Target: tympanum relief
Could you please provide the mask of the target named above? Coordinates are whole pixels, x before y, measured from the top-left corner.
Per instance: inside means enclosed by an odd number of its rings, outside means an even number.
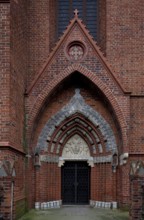
[[[69,139],[65,146],[63,150],[62,156],[63,158],[72,159],[86,159],[90,157],[89,149],[87,144],[79,135],[75,134],[74,136]]]

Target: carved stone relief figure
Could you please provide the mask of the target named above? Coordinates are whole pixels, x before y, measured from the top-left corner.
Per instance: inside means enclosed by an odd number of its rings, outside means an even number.
[[[82,159],[80,158],[85,158],[85,159],[91,156],[90,155],[89,149],[87,143],[78,135],[76,134],[68,140],[63,150],[62,157],[65,158],[73,159],[77,158]]]

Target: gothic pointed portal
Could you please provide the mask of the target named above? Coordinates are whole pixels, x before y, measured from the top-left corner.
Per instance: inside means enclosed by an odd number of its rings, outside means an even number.
[[[126,119],[127,117],[126,110],[122,111],[121,106],[123,106],[127,109],[129,107],[129,103],[125,94],[126,93],[120,82],[118,78],[118,74],[112,70],[112,66],[108,62],[106,58],[102,53],[96,42],[94,40],[86,27],[78,16],[74,16],[74,18],[70,22],[67,28],[51,52],[47,58],[46,56],[46,61],[39,71],[36,73],[35,77],[31,83],[28,88],[27,93],[29,97],[29,109],[30,109],[28,117],[28,132],[32,137],[34,129],[37,125],[37,121],[42,110],[46,105],[51,94],[55,92],[57,87],[65,80],[69,77],[75,72],[79,72],[81,74],[93,83],[101,92],[108,102],[109,105],[113,111],[115,118],[116,118],[120,133],[122,137],[121,146],[121,153],[125,147],[127,149],[128,141]],[[122,104],[119,106],[119,99]]]
[[[104,154],[108,153],[112,154],[118,151],[115,138],[113,131],[110,126],[107,122],[100,114],[100,113],[95,111],[95,110],[85,103],[84,99],[80,93],[80,89],[76,89],[75,94],[71,99],[69,103],[58,112],[50,119],[48,121],[43,128],[39,137],[35,151],[39,153],[43,151],[57,154],[57,156],[61,156],[62,154],[66,155],[66,149],[68,149],[63,147],[68,145],[70,140],[76,142],[79,136],[79,141],[83,142],[83,145],[89,147],[89,150],[87,153],[90,152],[89,159],[92,155],[95,156],[98,154],[104,153]],[[88,148],[85,147],[85,151]]]

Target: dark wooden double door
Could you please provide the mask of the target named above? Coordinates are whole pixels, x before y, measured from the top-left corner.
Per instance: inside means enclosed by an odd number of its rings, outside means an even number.
[[[80,204],[89,204],[90,188],[90,168],[87,163],[88,162],[65,162],[64,168],[63,166],[62,169],[62,198],[63,204],[75,204],[73,205]]]

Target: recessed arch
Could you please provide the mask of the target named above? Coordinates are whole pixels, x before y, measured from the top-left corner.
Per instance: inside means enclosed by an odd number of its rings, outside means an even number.
[[[28,127],[28,133],[31,134],[33,133],[33,128],[42,108],[45,104],[52,93],[56,90],[57,86],[61,83],[68,77],[74,73],[76,71],[77,71],[82,75],[87,78],[102,92],[104,96],[108,101],[112,108],[115,114],[122,136],[123,148],[127,149],[128,142],[127,133],[127,127],[126,123],[125,118],[119,105],[115,97],[107,85],[106,85],[93,73],[86,68],[78,64],[73,64],[67,68],[59,74],[59,77],[53,79],[53,81],[45,87],[36,99],[34,104],[33,105],[29,114]]]
[[[71,98],[70,102],[65,106],[58,112],[49,119],[42,130],[37,142],[36,151],[38,152],[43,151],[47,151],[53,153],[56,145],[59,149],[69,134],[71,134],[71,126],[73,123],[73,119],[74,121],[75,127],[77,132],[79,132],[84,136],[86,135],[89,140],[91,148],[93,146],[100,145],[105,145],[106,152],[112,152],[110,153],[116,152],[118,151],[115,136],[112,129],[111,128],[107,121],[102,117],[100,113],[96,111],[91,107],[87,104],[86,105],[84,98],[81,96],[79,88],[75,90],[75,95]],[[77,123],[78,119],[80,121],[82,117],[82,116],[79,115],[83,115],[85,118],[80,127]],[[67,120],[71,117],[73,117],[71,121]],[[83,129],[80,129],[82,125]],[[97,136],[99,137],[97,142]],[[45,143],[47,139],[48,143]],[[66,123],[62,123],[65,122],[66,121]],[[69,129],[66,128],[69,127]],[[87,127],[87,129],[84,128]],[[59,135],[56,134],[61,134]],[[89,131],[90,128],[90,132]]]
[[[74,133],[79,132],[89,143],[90,148],[93,148],[93,154],[105,152],[106,150],[105,146],[107,141],[105,136],[103,136],[99,128],[99,125],[95,126],[90,120],[83,115],[79,113],[77,113],[67,118],[58,125],[58,122],[53,133],[50,132],[48,139],[49,151],[52,153],[56,153],[57,155],[64,144],[66,139],[71,135]]]

